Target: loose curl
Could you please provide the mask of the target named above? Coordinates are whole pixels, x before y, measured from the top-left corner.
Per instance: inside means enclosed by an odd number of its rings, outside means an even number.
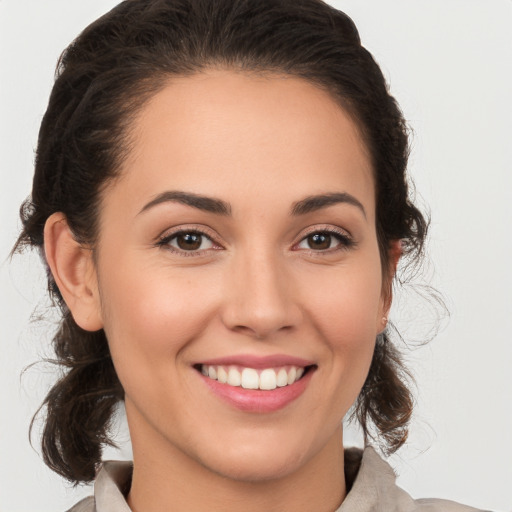
[[[98,211],[101,191],[117,176],[131,145],[130,126],[143,105],[174,76],[184,76],[214,68],[287,75],[302,78],[328,91],[357,124],[371,156],[376,186],[376,228],[384,275],[388,275],[390,247],[393,241],[401,240],[404,258],[414,262],[420,259],[427,230],[427,222],[409,197],[406,172],[409,149],[406,123],[394,98],[389,94],[383,74],[369,52],[362,45],[356,28],[349,16],[317,0],[126,0],[85,29],[61,56],[49,104],[40,129],[31,197],[21,207],[23,229],[14,249],[31,246],[43,251],[45,222],[54,212],[63,212],[77,241],[94,248],[98,233]],[[49,271],[48,284],[51,297],[62,312],[62,321],[53,341],[57,363],[64,369],[63,376],[55,383],[41,406],[46,413],[42,442],[43,457],[48,466],[73,483],[92,481],[105,444],[113,444],[108,430],[116,404],[123,399],[123,390],[112,364],[104,331],[86,332],[76,325]],[[386,332],[378,337],[370,371],[353,411],[368,438],[373,427],[378,432],[382,449],[390,454],[404,443],[413,405],[406,372],[399,353]]]

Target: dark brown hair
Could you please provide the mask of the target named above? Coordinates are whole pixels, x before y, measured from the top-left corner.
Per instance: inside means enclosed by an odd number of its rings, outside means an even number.
[[[328,90],[358,124],[372,159],[376,189],[377,216],[376,227],[383,268],[387,268],[391,241],[401,240],[405,258],[420,259],[427,223],[409,198],[407,177],[408,141],[406,124],[377,64],[362,44],[351,18],[319,0],[127,0],[89,26],[64,52],[58,65],[55,82],[39,134],[32,195],[21,207],[23,230],[15,247],[34,246],[42,251],[44,223],[53,212],[63,212],[77,240],[94,247],[98,225],[99,194],[118,173],[122,162],[130,147],[130,124],[143,105],[171,76],[192,74],[211,67],[283,74],[302,78]],[[92,481],[104,445],[110,443],[109,425],[117,403],[123,399],[123,390],[113,367],[104,331],[86,332],[77,327],[51,275],[48,271],[49,292],[62,312],[63,320],[53,340],[57,363],[65,370],[42,404],[47,416],[42,441],[44,459],[48,466],[72,482]],[[392,453],[404,443],[413,403],[398,351],[385,332],[378,337],[369,375],[353,410],[367,436],[378,437],[382,450]]]

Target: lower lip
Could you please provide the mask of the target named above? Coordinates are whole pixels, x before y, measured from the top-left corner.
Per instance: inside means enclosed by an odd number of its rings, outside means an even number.
[[[213,393],[231,405],[242,411],[257,413],[265,413],[277,411],[282,409],[295,400],[304,392],[309,383],[314,372],[312,367],[308,372],[300,379],[292,384],[272,390],[254,390],[231,386],[209,378],[199,373],[199,375]]]

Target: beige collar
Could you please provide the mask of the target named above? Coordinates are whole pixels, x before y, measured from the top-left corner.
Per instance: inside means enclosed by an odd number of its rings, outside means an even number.
[[[414,500],[404,491],[396,485],[394,472],[387,462],[381,459],[373,448],[368,447],[363,451],[351,448],[345,450],[345,472],[349,491],[344,501],[335,512],[444,512],[477,512],[475,509],[449,501],[432,499]],[[68,512],[131,512],[125,499],[130,487],[132,471],[132,462],[106,461],[99,472],[94,485],[94,497],[85,498]]]

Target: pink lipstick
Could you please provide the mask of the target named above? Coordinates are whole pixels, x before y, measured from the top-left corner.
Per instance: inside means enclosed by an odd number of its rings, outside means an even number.
[[[306,390],[316,366],[312,361],[285,355],[258,356],[248,355],[240,355],[207,360],[194,365],[203,381],[214,394],[224,401],[240,410],[248,412],[261,413],[273,412],[282,409],[295,400]]]

